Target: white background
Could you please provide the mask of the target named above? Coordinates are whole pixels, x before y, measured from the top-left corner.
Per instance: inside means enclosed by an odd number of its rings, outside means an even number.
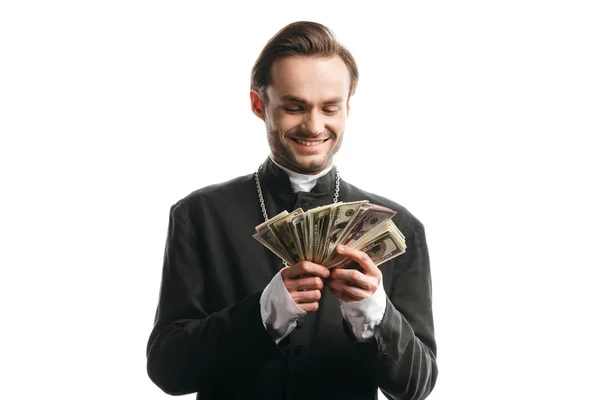
[[[251,66],[266,41],[287,23],[305,18],[327,24],[356,56],[361,75],[343,147],[336,160],[345,180],[403,204],[425,224],[430,248],[440,375],[431,399],[598,399],[599,348],[599,206],[600,14],[594,1],[481,1],[353,2],[322,1],[221,3],[208,6],[192,1],[120,1],[2,1],[0,11],[1,330],[0,353],[1,399],[30,399],[47,396],[65,399],[168,399],[148,378],[145,371],[145,345],[152,326],[158,294],[169,206],[196,188],[253,172],[268,154],[264,124],[250,112],[248,91]]]

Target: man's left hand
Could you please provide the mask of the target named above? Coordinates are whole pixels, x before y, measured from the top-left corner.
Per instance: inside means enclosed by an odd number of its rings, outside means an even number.
[[[349,258],[357,262],[362,267],[363,272],[353,269],[346,269],[338,268],[331,271],[330,277],[325,280],[325,284],[332,293],[337,297],[346,302],[357,302],[369,298],[377,289],[381,280],[381,272],[366,253],[346,246],[338,246],[336,250],[341,255]]]

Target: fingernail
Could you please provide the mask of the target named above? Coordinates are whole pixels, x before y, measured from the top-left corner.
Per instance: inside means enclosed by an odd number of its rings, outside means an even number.
[[[341,245],[339,247],[338,245],[338,250],[343,252],[344,250],[345,252],[345,247]]]

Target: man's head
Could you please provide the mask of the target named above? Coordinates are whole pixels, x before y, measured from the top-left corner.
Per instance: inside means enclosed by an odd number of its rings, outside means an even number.
[[[350,108],[350,98],[354,93],[358,79],[358,70],[352,55],[337,41],[330,30],[321,24],[310,22],[295,22],[283,28],[265,46],[252,69],[251,82],[251,104],[253,112],[265,122],[271,153],[276,162],[294,171],[309,174],[316,174],[331,165],[333,157],[341,145],[346,121]]]

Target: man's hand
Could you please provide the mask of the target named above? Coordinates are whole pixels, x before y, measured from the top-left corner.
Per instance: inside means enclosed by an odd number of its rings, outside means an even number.
[[[354,302],[363,300],[369,298],[377,289],[380,283],[382,275],[381,272],[366,253],[346,246],[338,246],[336,249],[339,254],[347,257],[357,262],[362,268],[364,273],[354,269],[345,269],[339,268],[335,269],[331,272],[330,279],[326,280],[325,284],[335,296],[346,302]]]
[[[318,310],[318,302],[321,297],[321,289],[324,287],[323,278],[327,278],[330,274],[328,269],[320,265],[307,261],[302,261],[294,265],[286,267],[281,270],[281,277],[286,288],[297,305],[306,312]]]

